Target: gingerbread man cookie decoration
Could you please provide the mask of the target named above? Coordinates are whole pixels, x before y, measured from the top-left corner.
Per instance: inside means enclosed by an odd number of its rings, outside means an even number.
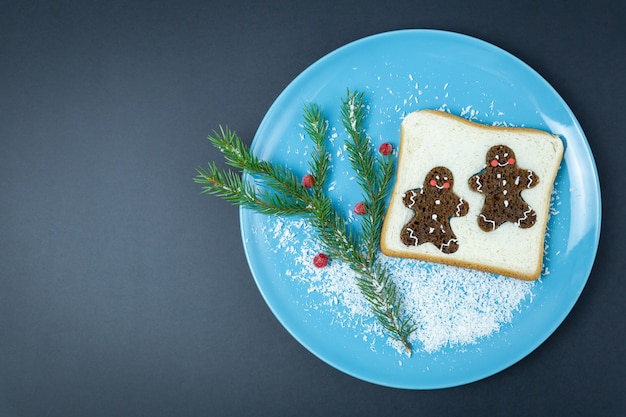
[[[539,182],[539,178],[532,170],[518,168],[514,152],[510,147],[503,145],[497,145],[490,148],[486,155],[486,167],[483,172],[473,176],[467,181],[470,189],[485,195],[485,202],[478,219],[478,225],[484,231],[488,232],[496,230],[500,225],[507,221],[512,223],[521,228],[530,228],[536,223],[536,213],[522,198],[521,191],[535,187]]]
[[[430,170],[426,176],[422,188],[413,189],[406,192],[403,196],[403,204],[414,211],[414,216],[404,227],[401,233],[401,241],[408,246],[415,246],[429,242],[435,245],[442,253],[449,254],[456,252],[459,247],[459,243],[450,225],[450,218],[454,216],[458,217],[467,215],[470,205],[452,191],[454,180],[451,172],[447,167],[439,166]]]

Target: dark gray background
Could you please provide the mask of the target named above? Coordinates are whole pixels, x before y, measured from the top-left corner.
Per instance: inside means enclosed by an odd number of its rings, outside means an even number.
[[[249,2],[238,1],[0,1],[0,417],[51,416],[202,416],[224,415],[617,416],[626,414],[624,232],[625,174],[624,141],[626,10],[623,1],[408,1],[362,2],[341,0]],[[568,103],[584,129],[597,162],[604,197],[602,237],[596,262],[585,290],[568,318],[541,347],[517,364],[493,377],[465,386],[435,391],[405,391],[376,386],[347,376],[314,357],[283,329],[262,300],[247,266],[239,233],[238,210],[218,199],[199,195],[199,187],[191,181],[197,167],[220,158],[204,138],[220,124],[229,124],[249,143],[266,111],[287,84],[310,64],[343,44],[380,32],[408,28],[437,28],[464,33],[491,42],[524,60],[546,78]]]

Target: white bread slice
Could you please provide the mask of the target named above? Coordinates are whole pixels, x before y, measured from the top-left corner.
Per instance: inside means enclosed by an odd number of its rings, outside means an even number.
[[[525,280],[535,280],[541,275],[545,235],[549,212],[553,184],[562,159],[564,148],[560,137],[535,129],[489,126],[476,123],[440,111],[420,110],[407,115],[402,123],[398,165],[395,183],[381,233],[381,251],[388,256],[411,258],[475,269],[500,274]],[[485,195],[471,189],[467,180],[486,168],[486,153],[494,145],[505,145],[514,150],[517,167],[531,170],[540,178],[535,187],[522,190],[520,196],[536,213],[536,223],[530,228],[520,228],[512,222],[506,222],[493,231],[483,231],[478,225],[478,219],[485,201]],[[447,167],[455,179],[451,190],[469,204],[467,215],[450,217],[450,225],[458,240],[458,249],[453,253],[445,253],[432,243],[428,242],[415,245],[405,245],[400,238],[401,232],[414,215],[414,211],[403,204],[403,197],[407,191],[422,188],[425,178],[431,169],[438,166]]]

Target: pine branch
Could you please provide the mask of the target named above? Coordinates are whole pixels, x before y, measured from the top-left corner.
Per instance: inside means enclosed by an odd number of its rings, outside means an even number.
[[[363,232],[363,244],[369,262],[373,262],[378,246],[378,242],[376,238],[377,220],[384,215],[384,206],[381,202],[381,175],[376,171],[377,161],[371,148],[370,141],[365,132],[364,123],[366,116],[366,111],[362,93],[352,93],[348,90],[346,99],[342,101],[341,115],[342,123],[350,138],[346,145],[350,163],[357,176],[357,181],[362,191],[367,210],[362,222]]]
[[[402,317],[402,312],[400,311],[401,299],[392,278],[384,267],[377,261],[373,267],[367,270],[372,272],[362,274],[357,283],[362,293],[371,306],[374,315],[383,327],[392,338],[403,344],[409,355],[412,350],[411,346],[408,342],[408,337],[416,329],[411,319],[406,317]]]
[[[355,236],[350,233],[343,218],[327,204],[324,213],[314,213],[312,223],[318,234],[321,245],[332,258],[345,263],[356,273],[356,283],[361,293],[369,304],[372,313],[390,337],[403,345],[409,355],[413,351],[408,339],[415,328],[411,319],[402,317],[402,313],[400,310],[401,300],[394,282],[386,269],[377,261],[370,263],[362,253],[358,251],[358,242]],[[329,218],[333,220],[327,222]]]
[[[346,143],[346,148],[351,165],[357,175],[357,180],[359,185],[368,199],[375,195],[379,188],[378,179],[376,172],[375,160],[370,146],[370,142],[365,132],[364,125],[366,114],[366,110],[363,98],[363,93],[352,93],[348,90],[346,99],[342,100],[341,115],[342,123],[348,134],[351,140]]]
[[[370,196],[365,197],[368,205],[368,209],[363,219],[363,223],[364,235],[370,237],[366,248],[368,255],[368,259],[374,260],[380,244],[380,236],[386,210],[386,200],[389,193],[394,171],[394,158],[390,155],[378,155],[376,159],[376,166],[380,168],[377,171],[377,181],[378,187],[377,192]]]
[[[407,340],[414,327],[410,319],[401,317],[400,302],[395,284],[385,269],[377,262],[376,257],[380,243],[380,235],[385,213],[385,202],[393,174],[393,159],[388,155],[375,155],[364,127],[366,115],[366,108],[362,93],[353,93],[348,90],[346,99],[342,101],[341,115],[342,123],[350,138],[346,145],[351,165],[357,176],[357,181],[362,191],[367,210],[363,217],[362,226],[362,245],[365,253],[363,263],[359,266],[362,271],[358,283],[361,291],[370,303],[374,314],[389,334],[403,343],[409,352],[412,351]]]
[[[260,160],[251,152],[249,147],[239,138],[237,134],[229,129],[220,126],[220,132],[214,131],[214,135],[208,137],[212,144],[224,155],[226,163],[235,168],[242,170],[251,175],[261,177],[267,187],[295,199],[308,199],[308,194],[291,170],[286,167]]]
[[[349,93],[342,107],[342,120],[351,140],[346,142],[350,161],[369,207],[368,213],[364,218],[361,240],[348,226],[346,221],[323,191],[331,161],[325,146],[328,125],[319,106],[312,104],[304,108],[304,130],[315,145],[309,167],[315,183],[310,190],[303,186],[288,168],[259,160],[234,132],[222,127],[209,138],[212,144],[223,153],[227,164],[244,172],[261,184],[244,180],[241,174],[219,169],[213,162],[204,169],[199,169],[195,181],[202,185],[203,193],[215,195],[233,203],[266,214],[285,216],[298,215],[309,218],[321,245],[332,258],[348,264],[357,275],[356,283],[365,298],[369,302],[373,314],[392,338],[401,342],[409,354],[413,351],[407,339],[413,330],[412,320],[401,317],[401,301],[392,278],[386,270],[376,259],[385,207],[385,201],[393,173],[393,158],[374,155],[364,128],[365,110],[362,94]]]
[[[359,274],[362,265],[364,264],[364,259],[358,248],[358,237],[347,227],[347,223],[343,217],[333,206],[332,201],[327,197],[323,196],[314,201],[311,219],[311,223],[317,233],[319,241],[324,251],[334,259],[344,262],[350,265],[359,265]]]
[[[304,215],[309,209],[300,201],[288,198],[279,194],[266,192],[259,190],[250,182],[246,181],[239,175],[230,171],[220,170],[214,163],[210,163],[206,169],[200,168],[196,170],[198,174],[194,179],[195,182],[202,185],[202,193],[213,195],[220,197],[226,201],[264,214],[281,216]]]
[[[312,152],[311,160],[309,166],[318,186],[314,187],[314,191],[318,197],[321,196],[322,190],[326,182],[330,163],[329,155],[326,150],[325,143],[327,135],[328,124],[319,106],[315,104],[310,104],[304,107],[304,128],[305,132],[313,142],[315,146]]]

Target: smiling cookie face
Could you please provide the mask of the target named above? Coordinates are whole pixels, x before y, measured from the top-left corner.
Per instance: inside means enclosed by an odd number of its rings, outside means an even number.
[[[445,167],[440,166],[434,168],[430,170],[426,177],[423,185],[424,189],[437,190],[448,190],[452,188],[454,184],[453,176],[449,169]]]
[[[507,146],[503,145],[497,145],[490,148],[486,155],[486,165],[496,168],[497,167],[514,166],[516,162],[515,154],[512,149]]]

